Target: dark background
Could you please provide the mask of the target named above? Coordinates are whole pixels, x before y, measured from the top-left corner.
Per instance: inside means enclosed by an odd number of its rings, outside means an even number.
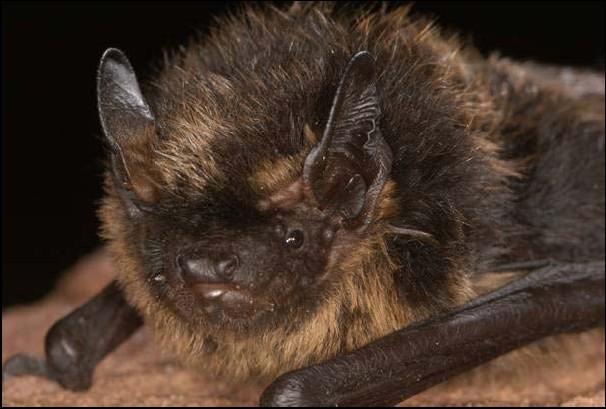
[[[109,46],[119,47],[126,52],[140,76],[144,77],[149,63],[160,57],[161,48],[182,43],[196,29],[204,31],[213,16],[238,6],[221,2],[188,3],[174,2],[64,3],[19,1],[2,3],[2,307],[36,299],[50,290],[59,273],[100,244],[97,234],[98,222],[95,211],[101,195],[102,150],[95,101],[95,71],[102,52]],[[474,39],[474,43],[484,52],[497,49],[507,56],[556,63],[604,68],[604,2],[448,2],[418,1],[413,9],[435,15],[440,24],[453,28]]]

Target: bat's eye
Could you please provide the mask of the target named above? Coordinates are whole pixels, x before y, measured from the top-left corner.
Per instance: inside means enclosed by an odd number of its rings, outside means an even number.
[[[285,244],[289,247],[293,249],[296,249],[301,247],[304,241],[304,235],[303,231],[302,231],[298,229],[291,231],[287,236],[285,240]]]

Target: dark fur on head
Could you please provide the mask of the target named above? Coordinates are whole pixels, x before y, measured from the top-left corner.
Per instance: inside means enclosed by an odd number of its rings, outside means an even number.
[[[526,178],[542,171],[522,145],[531,144],[540,151],[542,142],[520,140],[540,121],[527,112],[511,113],[510,99],[525,98],[527,78],[518,77],[507,61],[485,60],[452,36],[445,37],[429,20],[409,17],[408,8],[351,15],[333,10],[332,4],[297,4],[287,10],[270,7],[249,7],[221,21],[209,36],[169,55],[153,80],[141,85],[145,103],[153,115],[153,122],[140,121],[134,139],[115,139],[105,186],[107,194],[102,207],[103,233],[118,264],[120,284],[163,344],[183,355],[188,362],[234,376],[273,375],[348,351],[415,321],[457,306],[474,296],[474,274],[503,259],[520,255],[525,248],[540,253],[547,248],[539,239],[534,247],[519,237],[528,223],[526,210],[537,203],[517,204],[513,196],[529,188]],[[373,56],[380,115],[376,124],[392,153],[391,170],[373,205],[344,198],[338,206],[356,214],[371,205],[367,220],[325,218],[330,205],[314,196],[328,194],[304,181],[306,161],[322,139],[334,97],[349,61],[361,50]],[[164,271],[188,242],[196,242],[218,254],[236,246],[247,251],[250,268],[277,278],[270,282],[256,276],[250,287],[265,285],[272,291],[243,318],[201,308],[190,291]],[[272,240],[278,213],[287,218],[287,226],[297,225],[313,238],[289,258]],[[560,111],[570,109],[555,90],[546,90]],[[512,128],[521,115],[529,119],[519,127]],[[333,170],[324,170],[320,181],[331,177]]]

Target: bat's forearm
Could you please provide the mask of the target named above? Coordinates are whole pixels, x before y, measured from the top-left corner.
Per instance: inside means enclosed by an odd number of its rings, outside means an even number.
[[[323,363],[283,375],[266,390],[262,397],[262,404],[271,405],[389,405],[397,403],[451,377],[488,361],[500,355],[549,335],[587,329],[604,323],[604,261],[582,264],[566,264],[544,267],[499,290],[478,299],[451,314],[403,329],[376,341],[361,349]]]
[[[74,390],[82,390],[90,387],[95,367],[102,359],[130,336],[142,323],[140,316],[126,301],[116,282],[112,282],[100,293],[83,305],[55,323],[47,333],[45,339],[46,361],[25,355],[17,355],[7,360],[3,367],[3,377],[29,374],[45,376],[58,382],[64,387]]]

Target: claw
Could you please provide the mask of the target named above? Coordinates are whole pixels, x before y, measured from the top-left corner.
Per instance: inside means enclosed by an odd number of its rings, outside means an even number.
[[[48,370],[45,361],[42,359],[23,354],[16,354],[10,358],[3,364],[2,371],[2,379],[3,383],[7,379],[18,376],[31,375],[48,377]]]

